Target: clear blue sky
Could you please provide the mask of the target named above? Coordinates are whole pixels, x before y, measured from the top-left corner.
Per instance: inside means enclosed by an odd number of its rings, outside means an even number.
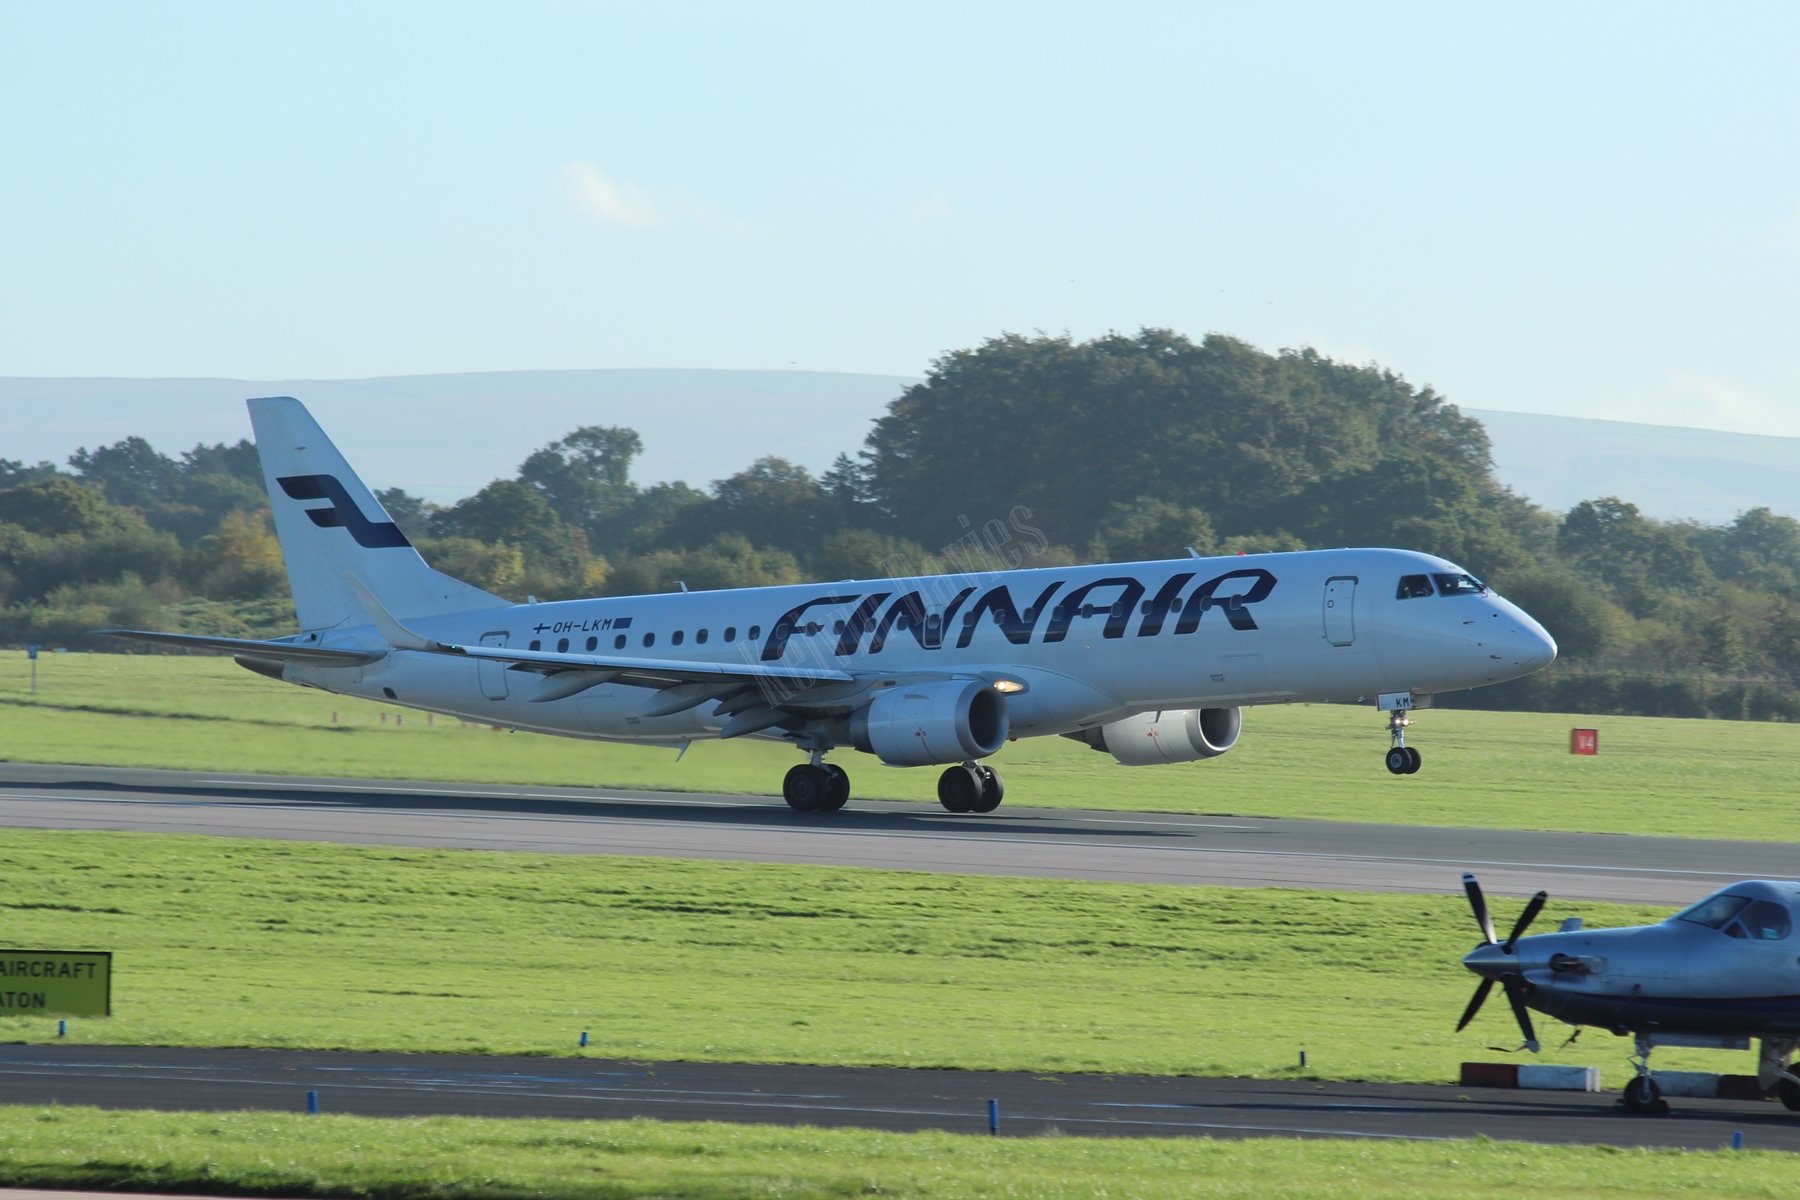
[[[1380,361],[1466,405],[1800,435],[1800,7],[1789,5],[935,5],[892,5],[0,4],[0,375],[318,377],[564,367],[776,367],[921,375],[934,355],[1006,330],[1094,334],[1152,324]]]

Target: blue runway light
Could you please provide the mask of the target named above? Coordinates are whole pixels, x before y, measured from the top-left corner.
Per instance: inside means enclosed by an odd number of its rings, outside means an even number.
[[[318,1094],[316,1090],[308,1090],[306,1094],[307,1098],[307,1110],[308,1115],[317,1115],[319,1112]]]

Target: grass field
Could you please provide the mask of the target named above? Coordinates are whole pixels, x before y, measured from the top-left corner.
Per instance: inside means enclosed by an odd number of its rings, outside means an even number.
[[[260,1113],[194,1114],[112,1113],[90,1108],[0,1108],[0,1185],[98,1188],[298,1197],[361,1197],[418,1200],[552,1196],[572,1200],[660,1197],[700,1200],[753,1196],[805,1200],[867,1195],[913,1198],[1018,1197],[1259,1197],[1343,1200],[1400,1196],[1439,1200],[1485,1197],[1777,1197],[1792,1194],[1792,1156],[1780,1153],[1645,1151],[1473,1141],[1431,1142],[1304,1140],[1014,1138],[649,1122],[310,1117]]]
[[[1478,937],[1463,898],[1089,883],[822,867],[460,851],[420,851],[124,833],[0,831],[6,943],[113,949],[115,1017],[70,1022],[71,1040],[104,1044],[206,1045],[573,1054],[584,1029],[598,1057],[1453,1082],[1459,1062],[1518,1042],[1505,1004],[1492,1003],[1466,1033],[1451,1030],[1475,983],[1457,962]],[[1564,1027],[1547,1027],[1545,1060],[1601,1066],[1613,1087],[1625,1078],[1627,1042],[1591,1031],[1575,1048],[1559,1049]],[[1594,927],[1654,920],[1666,910],[1552,901],[1541,928],[1578,913]],[[1746,1070],[1747,1054],[1659,1050],[1658,1066]],[[54,1018],[0,1017],[0,1040],[53,1040]],[[1503,902],[1496,915],[1504,927],[1517,907]]]
[[[1392,777],[1381,766],[1382,716],[1371,709],[1340,706],[1284,706],[1249,710],[1239,748],[1215,762],[1132,769],[1065,739],[1043,738],[1011,744],[993,761],[1007,776],[1009,801],[1020,804],[1800,841],[1794,767],[1800,762],[1800,725],[1437,710],[1421,714],[1413,735],[1428,764],[1416,777]],[[23,653],[0,651],[0,758],[20,761],[772,794],[797,755],[784,745],[748,741],[697,743],[679,763],[669,750],[499,732],[444,719],[429,727],[423,714],[283,685],[216,658],[71,654],[40,658],[40,693],[30,697]],[[934,800],[936,771],[884,769],[868,756],[840,751],[861,797]],[[1591,759],[1568,754],[1568,727],[1576,723],[1600,728],[1601,754]]]

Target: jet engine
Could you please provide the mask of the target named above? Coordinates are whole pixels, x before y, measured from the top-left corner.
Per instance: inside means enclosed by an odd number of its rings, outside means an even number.
[[[1116,722],[1066,735],[1114,756],[1123,765],[1149,765],[1192,761],[1219,756],[1234,748],[1241,730],[1241,709],[1224,708],[1151,711]]]
[[[871,702],[850,716],[850,740],[857,749],[877,755],[885,764],[901,766],[956,763],[993,755],[1004,745],[1010,729],[1006,697],[981,680],[952,680],[896,685],[879,691]]]

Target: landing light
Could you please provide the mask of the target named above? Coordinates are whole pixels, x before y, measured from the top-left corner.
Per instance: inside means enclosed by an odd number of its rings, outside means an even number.
[[[1001,679],[993,682],[992,686],[998,691],[1004,694],[1013,694],[1022,692],[1026,690],[1025,685],[1019,681],[1008,679]]]

